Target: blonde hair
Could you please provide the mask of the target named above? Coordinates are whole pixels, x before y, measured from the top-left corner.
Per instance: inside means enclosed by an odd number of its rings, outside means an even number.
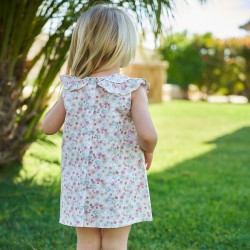
[[[119,65],[121,68],[127,66],[134,59],[137,40],[135,28],[133,23],[127,13],[120,9],[103,5],[96,5],[82,14],[78,20],[74,29],[71,42],[67,67],[67,74],[83,78],[94,72],[106,70],[114,66]]]

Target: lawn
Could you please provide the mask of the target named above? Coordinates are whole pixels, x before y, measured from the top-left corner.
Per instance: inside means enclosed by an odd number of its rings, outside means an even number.
[[[250,105],[194,103],[185,101],[175,101],[170,103],[160,104],[150,104],[150,110],[159,136],[159,140],[155,153],[154,162],[148,174],[154,221],[150,222],[139,223],[133,225],[129,239],[128,250],[194,250],[199,249],[224,250],[246,250],[250,248]],[[0,179],[0,236],[0,249],[9,249],[68,250],[75,249],[76,236],[74,228],[59,225],[60,164],[60,134],[50,136],[57,146],[51,146],[40,142],[34,143],[25,156],[23,167],[13,178],[9,177],[6,168]]]

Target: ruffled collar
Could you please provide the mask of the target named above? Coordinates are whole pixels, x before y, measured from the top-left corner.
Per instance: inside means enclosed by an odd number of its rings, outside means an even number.
[[[140,84],[141,84],[146,87],[147,92],[149,88],[149,85],[145,79],[141,78],[131,78],[127,76],[117,73],[115,74],[105,76],[89,77],[81,78],[74,76],[66,75],[60,75],[60,78],[63,84],[65,90],[74,91],[78,90],[82,88],[88,84],[92,84],[96,83],[107,91],[111,93],[122,95],[125,95],[130,93],[134,90],[140,86]]]

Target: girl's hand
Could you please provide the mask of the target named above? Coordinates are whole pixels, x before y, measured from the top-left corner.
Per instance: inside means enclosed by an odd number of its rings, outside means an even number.
[[[148,152],[144,151],[144,155],[146,167],[147,172],[149,170],[153,159],[153,152]]]

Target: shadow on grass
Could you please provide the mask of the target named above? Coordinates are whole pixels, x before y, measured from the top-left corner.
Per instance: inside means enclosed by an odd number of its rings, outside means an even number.
[[[62,225],[58,224],[59,216],[59,207],[60,183],[57,181],[48,185],[38,185],[34,183],[33,178],[29,178],[18,184],[13,184],[13,182],[0,180],[0,187],[1,191],[0,198],[1,205],[0,210],[0,233],[1,237],[0,244],[0,249],[14,249],[12,250],[21,249],[75,249],[75,242],[76,240],[72,228],[63,227]]]
[[[21,168],[23,167],[22,163],[16,162],[15,162],[8,164],[4,165],[0,165],[0,181],[7,180],[5,181],[12,182],[15,177],[19,176]]]
[[[148,176],[151,194],[154,222],[140,223],[133,225],[129,239],[128,249],[132,250],[199,249],[250,249],[249,223],[250,219],[249,213],[250,209],[249,198],[250,189],[249,185],[250,147],[250,127],[246,127],[207,143],[214,143],[216,148],[207,153],[178,164],[173,168],[164,171],[160,173],[153,173]],[[30,179],[16,185],[8,181],[1,180],[0,184],[1,192],[0,197],[1,205],[0,209],[1,213],[0,230],[1,240],[0,249],[75,249],[75,229],[58,224],[59,212],[59,202],[60,184],[56,182],[46,186],[39,186]]]
[[[244,127],[230,134],[220,137],[213,141],[207,143],[215,144],[215,149],[207,153],[178,164],[175,167],[160,173],[152,173],[149,177],[154,220],[152,224],[144,225],[137,225],[131,238],[131,249],[140,249],[139,244],[133,248],[133,241],[144,242],[148,242],[143,249],[250,249],[250,184],[249,180],[250,174],[250,127]]]
[[[146,243],[141,243],[141,249],[250,249],[250,186],[249,182],[250,172],[250,127],[245,127],[238,130],[233,133],[222,136],[213,141],[209,142],[215,144],[215,148],[209,152],[178,164],[175,167],[159,173],[152,173],[149,177],[154,220],[152,224],[148,224],[146,233],[143,225],[137,225],[138,231],[134,230],[134,234],[131,240],[131,247],[134,246],[133,241],[139,238],[142,242],[146,242],[142,239],[147,239]],[[140,249],[139,245],[136,249]]]
[[[2,165],[0,165],[0,181],[14,182],[13,181],[14,179],[20,175],[20,171],[22,170],[23,166],[24,165],[20,162],[13,162],[8,164]],[[54,143],[53,138],[61,137],[62,135],[62,131],[57,132],[57,134],[49,137],[45,135],[42,131],[41,131],[37,133],[37,135],[36,144],[40,145],[50,149],[57,146],[55,142]],[[60,165],[60,161],[57,159],[48,158],[44,157],[44,155],[39,154],[40,152],[36,153],[30,153],[30,156],[38,160],[52,164]],[[52,137],[52,140],[48,138]],[[31,181],[31,180],[32,179],[28,180]]]

